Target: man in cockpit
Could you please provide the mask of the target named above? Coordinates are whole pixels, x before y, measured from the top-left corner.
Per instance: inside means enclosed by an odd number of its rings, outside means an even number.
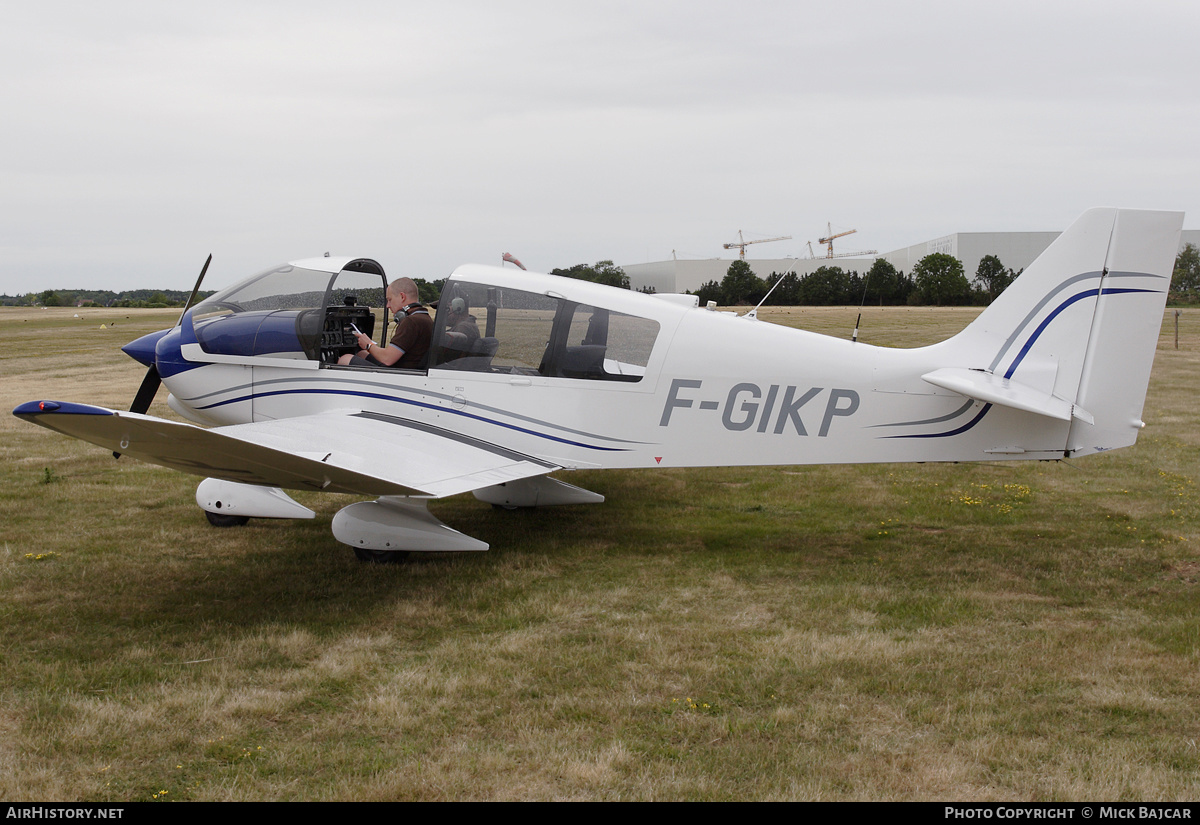
[[[375,344],[367,335],[361,333],[356,337],[361,350],[355,355],[345,354],[338,360],[341,365],[378,366],[418,369],[424,366],[430,345],[433,329],[433,320],[426,308],[420,304],[419,291],[414,281],[408,278],[399,278],[392,282],[386,290],[386,303],[397,322],[396,331],[386,347]]]

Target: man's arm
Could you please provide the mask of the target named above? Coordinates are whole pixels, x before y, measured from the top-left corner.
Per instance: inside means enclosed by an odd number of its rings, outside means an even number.
[[[389,366],[396,364],[404,354],[404,350],[401,349],[394,344],[389,343],[386,347],[382,347],[375,345],[370,352],[371,356],[380,363]]]
[[[386,347],[375,344],[366,336],[359,334],[359,345],[364,348],[359,354],[361,358],[369,356],[381,364],[388,366],[394,365],[404,355],[404,351],[394,344],[389,343]]]

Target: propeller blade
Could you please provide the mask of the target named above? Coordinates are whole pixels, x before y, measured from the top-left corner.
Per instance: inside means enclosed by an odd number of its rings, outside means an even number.
[[[201,285],[212,259],[212,254],[210,253],[207,258],[205,263],[196,282],[192,292],[181,313],[180,322],[182,322],[183,316],[194,303]]]
[[[157,369],[156,365],[152,364],[148,369],[129,410],[143,415],[148,409],[161,383],[161,378]]]

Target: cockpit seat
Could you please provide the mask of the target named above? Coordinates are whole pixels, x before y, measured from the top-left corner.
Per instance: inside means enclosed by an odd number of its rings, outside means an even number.
[[[601,378],[605,377],[603,364],[607,346],[586,344],[566,347],[559,367],[560,373],[563,377],[580,378]]]
[[[473,341],[470,350],[463,356],[440,364],[441,368],[481,372],[490,370],[492,361],[498,350],[500,343],[497,337],[482,337]]]

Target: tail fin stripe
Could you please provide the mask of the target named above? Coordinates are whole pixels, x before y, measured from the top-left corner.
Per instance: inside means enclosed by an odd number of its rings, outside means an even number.
[[[1057,295],[1076,283],[1093,278],[1097,278],[1103,275],[1103,271],[1093,271],[1079,274],[1062,282],[1039,301],[1016,327],[998,351],[988,369],[993,372],[1011,347],[1030,323],[1038,316],[1042,309],[1054,299]]]
[[[1097,296],[1100,291],[1099,287],[1080,292],[1063,302],[1048,315],[1041,323],[1026,342],[1004,375],[1005,378],[1011,378],[1016,369],[1042,333],[1055,318],[1068,307],[1082,299]]]
[[[1101,290],[1101,295],[1132,293],[1145,293],[1162,294],[1163,290],[1156,290],[1140,288],[1105,288]]]
[[[1072,304],[1082,299],[1099,295],[1106,295],[1136,293],[1157,293],[1161,295],[1161,291],[1141,288],[1099,288],[1082,291],[1073,296],[1062,303],[1044,319],[1024,345],[1004,375],[1005,378],[1011,378],[1020,363],[1041,334],[1055,317]],[[1124,277],[1139,276],[1141,273],[1122,273]]]
[[[998,351],[988,369],[993,373],[1006,354],[1025,329],[1054,298],[1073,284],[1095,277],[1104,276],[1104,272],[1098,271],[1082,273],[1064,281],[1040,300],[1019,324],[1015,328]],[[1152,278],[1161,279],[1164,277],[1148,273],[1125,271],[1113,271],[1106,274],[1108,278]],[[1104,289],[1102,294],[1107,294],[1112,290]]]

